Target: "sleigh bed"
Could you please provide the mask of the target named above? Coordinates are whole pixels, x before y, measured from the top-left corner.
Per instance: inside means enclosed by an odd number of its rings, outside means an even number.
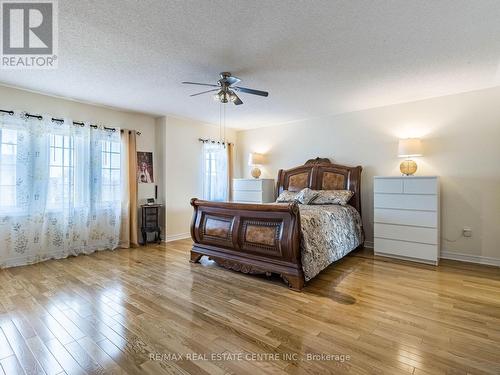
[[[308,280],[327,266],[363,244],[363,236],[361,224],[361,200],[360,196],[361,166],[351,167],[331,163],[329,159],[318,158],[307,161],[304,165],[295,168],[279,171],[276,192],[276,198],[285,190],[296,192],[306,188],[317,190],[351,190],[353,194],[346,207],[338,206],[305,206],[295,203],[250,204],[229,202],[214,202],[192,199],[191,204],[194,210],[191,233],[194,243],[191,253],[191,262],[198,263],[202,256],[207,256],[218,264],[229,269],[251,274],[279,274],[291,289],[300,291]]]

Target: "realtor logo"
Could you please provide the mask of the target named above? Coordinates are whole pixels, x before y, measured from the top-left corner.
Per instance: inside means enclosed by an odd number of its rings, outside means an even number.
[[[40,0],[36,1],[26,0],[1,0],[2,35],[1,39],[2,45],[1,67],[7,69],[52,69],[57,67],[57,0]]]

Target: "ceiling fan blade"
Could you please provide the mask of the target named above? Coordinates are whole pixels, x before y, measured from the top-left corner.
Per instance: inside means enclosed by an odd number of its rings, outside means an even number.
[[[230,72],[221,72],[220,75],[221,79],[218,81],[221,86],[230,86],[239,83],[241,80],[239,78],[232,76]]]
[[[234,101],[233,99],[233,104],[235,105],[239,105],[243,104],[243,103],[240,98],[236,95],[237,94],[233,92],[232,95],[234,95],[236,99]]]
[[[240,92],[256,95],[266,97],[270,94],[268,92],[257,90],[241,87],[235,86],[234,89]]]
[[[200,95],[211,92],[218,91],[220,90],[220,88],[217,88],[209,90],[194,94],[190,95],[192,97]]]
[[[226,76],[225,80],[229,85],[233,85],[239,83],[241,80],[239,78],[231,76],[227,77]]]
[[[191,82],[187,82],[185,81],[180,83],[184,84],[197,85],[204,86],[215,87],[219,87],[219,85],[211,84],[201,83]]]

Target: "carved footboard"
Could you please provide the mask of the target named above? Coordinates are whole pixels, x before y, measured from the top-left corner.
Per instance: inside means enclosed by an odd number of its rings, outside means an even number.
[[[296,203],[291,203],[287,205],[267,204],[249,204],[214,202],[191,199],[191,205],[195,208],[191,228],[191,234],[194,244],[191,253],[191,262],[198,262],[204,254],[222,266],[238,271],[249,273],[279,274],[292,290],[301,290],[304,284],[304,278],[301,264],[300,245],[300,220],[298,207]]]

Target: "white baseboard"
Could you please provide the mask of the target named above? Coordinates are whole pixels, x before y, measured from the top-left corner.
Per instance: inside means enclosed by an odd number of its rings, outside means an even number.
[[[500,259],[496,258],[481,256],[473,255],[469,255],[458,253],[446,251],[441,251],[440,257],[443,259],[447,259],[465,262],[496,266],[500,267]]]
[[[182,234],[168,235],[167,235],[164,241],[165,242],[169,242],[185,239],[192,237],[190,233],[180,233]]]
[[[440,258],[472,263],[496,266],[500,267],[500,258],[495,258],[482,256],[470,255],[446,251],[441,251]],[[191,237],[190,233],[182,233],[179,234],[167,236],[164,242],[170,242],[189,238]],[[374,249],[374,242],[370,241],[364,241],[364,248]]]
[[[374,242],[370,241],[365,241],[364,243],[364,247],[366,248],[373,249],[374,247]]]
[[[419,263],[427,264],[435,266],[439,265],[438,264],[438,262],[419,258],[415,258],[406,256],[400,256],[392,254],[386,254],[382,252],[376,252],[375,250],[374,255],[375,255],[379,257],[396,259],[409,261]]]

